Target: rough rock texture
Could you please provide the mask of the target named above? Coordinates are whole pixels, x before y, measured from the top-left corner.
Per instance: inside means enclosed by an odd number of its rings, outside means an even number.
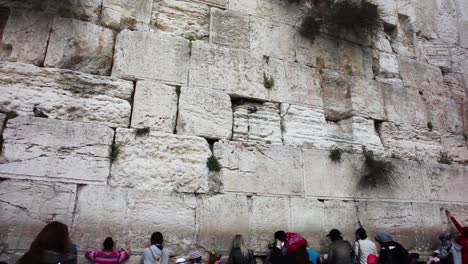
[[[232,128],[233,116],[231,106],[231,98],[225,93],[221,91],[204,89],[182,89],[179,102],[177,133],[182,134],[187,134],[201,136],[207,138],[217,139],[222,138],[231,138],[232,134]]]
[[[47,68],[41,68],[26,64],[12,63],[0,63],[0,89],[2,96],[0,96],[0,111],[5,112],[11,111],[21,115],[35,116],[32,108],[36,107],[50,118],[75,121],[94,122],[114,127],[128,126],[131,109],[129,101],[132,97],[133,83],[108,77],[101,77],[72,71]]]
[[[149,190],[161,190],[195,193],[206,193],[208,190],[208,169],[206,163],[208,158],[211,154],[207,141],[202,138],[192,136],[176,135],[152,131],[147,135],[137,135],[134,130],[124,129],[118,129],[116,133],[114,152],[113,154],[114,158],[112,165],[109,182],[110,186],[132,187]]]
[[[131,29],[140,29],[144,30],[149,26],[151,19],[151,14],[153,3],[155,1],[149,0],[103,0],[102,7],[101,21],[103,25],[116,30],[128,28]]]
[[[112,72],[112,76],[119,78],[132,80],[147,79],[154,79],[177,84],[182,84],[186,82],[187,76],[187,64],[189,57],[189,43],[186,39],[174,36],[157,31],[155,32],[140,32],[124,30],[117,35],[114,57],[114,62]]]
[[[73,19],[63,18],[55,18],[49,40],[47,52],[44,63],[45,66],[50,67],[78,70],[84,72],[101,75],[109,75],[111,69],[115,34],[112,30],[98,26],[94,24]]]
[[[289,25],[271,22],[260,18],[251,17],[250,26],[251,26],[250,37],[250,49],[254,52],[259,54],[287,60],[295,60],[294,41],[294,37],[295,31],[293,27]],[[278,39],[278,42],[271,42],[271,38]]]
[[[2,113],[0,113],[0,134],[2,130],[3,132],[3,128],[5,124],[7,119],[7,115]]]
[[[136,128],[150,128],[155,130],[169,133],[173,133],[176,125],[178,99],[177,88],[163,84],[159,82],[146,80],[147,81],[138,81],[135,90],[134,101],[134,105],[132,113],[132,122],[131,127]]]
[[[250,48],[250,16],[239,13],[228,11],[224,11],[217,9],[211,9],[211,16],[210,39],[211,42],[219,45],[232,47],[237,48]]]
[[[0,165],[0,177],[19,179],[33,179],[51,181],[72,182],[94,184],[104,184],[109,174],[109,157],[114,131],[108,127],[87,123],[79,123],[41,118],[17,117],[8,121],[3,133],[3,150]]]

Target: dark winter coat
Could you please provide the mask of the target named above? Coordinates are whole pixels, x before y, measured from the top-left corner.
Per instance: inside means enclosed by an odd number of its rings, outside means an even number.
[[[241,251],[240,248],[235,248],[231,250],[228,261],[228,264],[256,264],[256,261],[253,253],[250,249],[248,255],[249,256],[244,256]]]
[[[409,254],[408,252],[403,246],[396,242],[392,241],[388,242],[381,242],[382,248],[379,254],[378,264],[409,264]]]

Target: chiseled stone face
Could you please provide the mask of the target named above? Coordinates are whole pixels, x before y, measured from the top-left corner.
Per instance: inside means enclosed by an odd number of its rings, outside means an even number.
[[[113,127],[127,127],[129,123],[131,108],[130,102],[133,91],[133,83],[115,78],[96,76],[73,71],[48,68],[41,68],[27,64],[13,63],[0,63],[0,111],[7,112],[11,111],[21,115],[34,116],[33,110],[34,106],[50,118],[57,119],[84,122],[92,122]]]
[[[226,11],[217,9],[211,9],[211,16],[210,41],[215,44],[236,48],[241,48],[248,49],[250,46],[250,17],[244,14],[230,11]]]
[[[174,191],[192,193],[204,193],[208,192],[208,168],[206,164],[208,158],[211,154],[208,143],[205,139],[198,137],[181,135],[177,135],[153,131],[149,132],[149,134],[137,135],[135,130],[127,129],[118,129],[116,133],[115,144],[116,151],[115,159],[112,164],[111,173],[109,184],[116,187],[134,187],[138,189],[161,191]]]
[[[15,179],[28,179],[95,184],[105,184],[109,173],[109,153],[114,133],[111,128],[90,123],[81,123],[48,119],[44,118],[17,117],[8,121],[3,133],[4,140],[3,145],[2,161],[0,165],[0,176]]]
[[[151,0],[103,0],[102,6],[101,21],[103,25],[116,30],[128,28],[133,29],[143,30],[148,27],[150,23],[153,1]]]

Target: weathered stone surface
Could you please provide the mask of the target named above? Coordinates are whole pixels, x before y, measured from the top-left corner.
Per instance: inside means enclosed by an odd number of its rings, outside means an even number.
[[[268,96],[268,91],[263,85],[264,77],[263,62],[261,57],[251,55],[249,52],[235,49],[231,49],[215,46],[197,41],[193,43],[189,79],[190,85],[194,87],[202,87],[221,90],[226,92],[231,95],[261,99],[266,99]]]
[[[143,128],[148,127],[155,130],[169,133],[173,133],[176,126],[177,109],[178,99],[176,88],[155,81],[147,80],[142,81],[138,81],[135,90],[134,101],[134,105],[132,113],[132,122],[131,126],[134,128]]]
[[[211,9],[210,36],[210,42],[220,45],[236,48],[242,48],[246,49],[250,48],[250,40],[249,36],[250,32],[250,16],[230,11],[224,11],[217,9]]]
[[[49,34],[52,23],[52,19],[48,14],[40,12],[17,9],[12,9],[6,25],[3,32],[2,44],[5,45],[3,53],[6,54],[2,56],[5,60],[22,62],[40,65],[44,62]]]
[[[200,89],[192,89],[182,89],[179,102],[179,107],[177,123],[177,133],[184,134],[202,136],[202,137],[218,139],[221,138],[231,138],[232,134],[232,130],[233,116],[231,106],[231,100],[228,94],[224,92],[216,90]]]
[[[380,53],[379,56],[379,74],[385,76],[394,76],[398,74],[400,72],[398,60],[397,56],[393,54],[384,53]]]
[[[217,248],[220,250],[228,251],[231,247],[232,238],[238,234],[242,234],[246,240],[249,236],[249,206],[247,198],[245,195],[230,194],[225,194],[208,197],[202,197],[197,200],[197,224],[199,227],[199,232],[197,238],[197,243],[202,247],[207,249],[213,247],[213,242],[215,243]],[[219,221],[219,219],[223,219],[223,221]]]
[[[7,115],[2,113],[0,113],[0,135],[3,130],[3,128],[7,119]]]
[[[90,248],[100,248],[103,238],[111,236],[120,243],[122,247],[142,252],[153,232],[158,231],[163,233],[165,242],[175,255],[182,254],[192,249],[195,233],[195,216],[196,200],[194,196],[173,194],[163,191],[141,190],[122,188],[112,188],[104,186],[84,186],[79,190],[73,229],[72,240],[83,250]]]
[[[358,224],[359,218],[355,202],[343,200],[344,201],[334,200],[325,200],[324,203],[325,210],[324,221],[324,229],[327,234],[330,230],[334,228],[338,228],[342,233],[345,240],[351,241],[355,237],[354,233],[359,226]],[[326,237],[326,244],[328,245],[331,241]]]
[[[273,103],[260,103],[251,102],[233,106],[234,115],[233,140],[248,141],[256,141],[271,144],[282,144],[281,126],[281,122],[279,104]]]
[[[126,129],[118,129],[116,135],[115,141],[118,151],[112,165],[109,182],[110,186],[131,187],[142,189],[163,191],[161,190],[195,193],[206,193],[208,190],[208,169],[206,165],[207,160],[211,153],[208,144],[205,139],[197,137],[191,136],[176,135],[152,131],[147,135],[143,135],[137,136],[134,130]]]
[[[222,9],[226,9],[227,8],[228,0],[195,0],[195,1],[207,4],[207,5],[220,8]]]
[[[370,2],[378,5],[379,8],[382,13],[383,14],[382,19],[385,23],[391,26],[396,26],[398,21],[397,14],[397,1],[393,0],[371,0]]]
[[[214,154],[219,160],[222,166],[221,174],[224,185],[224,190],[228,192],[239,192],[269,194],[279,194],[298,195],[303,193],[301,170],[302,162],[300,149],[292,147],[279,145],[261,146],[263,145],[254,145],[250,146],[244,143],[236,142],[217,142],[214,146]],[[274,185],[270,184],[275,181]]]
[[[103,0],[102,7],[101,23],[105,26],[109,27],[116,30],[127,28],[132,29],[144,30],[149,26],[151,19],[151,13],[153,2],[152,0]]]
[[[465,135],[457,134],[453,135],[449,134],[447,135],[442,135],[441,138],[441,143],[442,147],[447,153],[450,158],[455,162],[463,164],[468,164],[468,149],[466,145]]]
[[[45,66],[50,67],[62,68],[76,70],[89,73],[103,75],[109,75],[111,70],[115,33],[111,30],[94,24],[73,19],[55,17],[51,32],[47,52],[44,63]]]
[[[0,164],[0,176],[8,178],[27,179],[37,179],[51,181],[71,182],[95,184],[101,184],[106,181],[109,171],[109,154],[114,132],[110,128],[90,123],[79,123],[41,118],[18,117],[8,121],[3,133],[4,138],[2,160]]]
[[[0,111],[5,112],[12,111],[22,115],[34,115],[33,110],[35,106],[50,118],[75,121],[94,122],[114,127],[123,126],[128,126],[130,117],[131,107],[129,102],[132,96],[133,83],[108,77],[99,77],[72,71],[37,67],[30,65],[15,63],[0,63],[0,90],[2,95],[0,99]]]
[[[74,206],[76,191],[76,185],[68,184],[26,181],[4,180],[0,182],[0,220],[2,224],[0,228],[0,240],[8,245],[9,250],[16,250],[20,249],[24,250],[29,249],[30,244],[44,226],[51,221],[60,221],[69,225],[72,221],[72,214]]]
[[[454,72],[462,73],[464,74],[468,74],[468,49],[467,49],[455,47],[450,50],[451,58],[451,67]]]
[[[321,250],[319,241],[324,238],[326,234],[324,228],[325,213],[324,210],[324,204],[316,199],[291,198],[291,228],[293,232],[297,232],[304,236],[304,237],[308,242],[310,247],[319,250]]]
[[[183,0],[162,0],[158,3],[158,12],[156,20],[154,24],[159,30],[166,31],[185,36],[193,36],[199,39],[207,38],[209,34],[210,14],[209,8],[206,4],[199,2]]]
[[[415,89],[431,94],[437,92],[441,92],[439,88],[443,86],[443,79],[442,74],[440,69],[434,66],[418,61],[404,58],[400,58],[400,62],[401,76],[405,86],[409,86]]]
[[[295,27],[285,24],[271,22],[267,20],[259,18],[251,17],[250,22],[250,49],[254,52],[259,54],[292,61],[296,60],[295,59],[294,43]],[[272,41],[273,38],[277,41]]]
[[[114,55],[114,62],[112,72],[112,76],[120,78],[132,80],[145,79],[154,79],[177,84],[184,84],[187,79],[187,65],[189,57],[189,44],[188,40],[158,31],[154,32],[140,32],[124,30],[117,35],[116,45]]]
[[[426,172],[425,176],[429,191],[429,199],[432,200],[452,202],[466,202],[468,199],[465,194],[464,190],[468,187],[468,182],[466,181],[466,177],[468,174],[468,169],[464,166],[458,166],[454,165],[450,166],[446,165],[429,165],[429,163],[426,167]]]

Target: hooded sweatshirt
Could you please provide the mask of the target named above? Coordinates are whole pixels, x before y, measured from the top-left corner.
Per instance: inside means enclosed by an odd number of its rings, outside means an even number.
[[[166,248],[161,248],[155,245],[151,245],[150,247],[144,249],[142,260],[142,264],[153,264],[156,260],[161,259],[161,264],[169,264],[170,252],[171,251]]]

